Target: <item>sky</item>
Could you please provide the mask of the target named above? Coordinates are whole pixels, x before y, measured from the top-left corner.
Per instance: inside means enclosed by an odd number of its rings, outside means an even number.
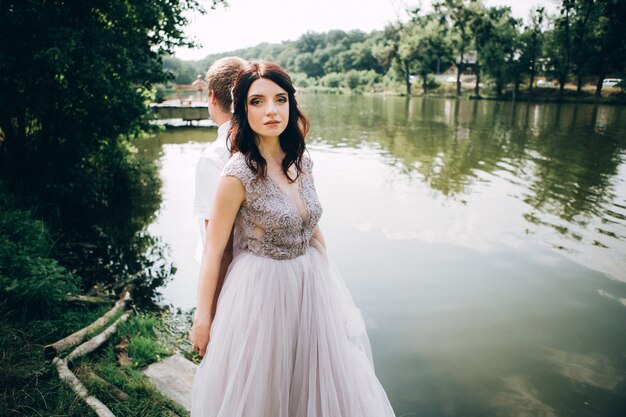
[[[190,23],[185,30],[185,34],[199,42],[203,46],[198,49],[177,49],[174,56],[186,60],[199,60],[212,53],[226,52],[242,48],[254,46],[262,42],[277,43],[288,40],[295,40],[307,31],[324,32],[335,29],[347,31],[356,29],[366,32],[383,29],[387,24],[399,20],[406,20],[407,16],[405,10],[419,5],[420,1],[388,0],[228,0],[230,4],[227,8],[219,4],[216,10],[209,10],[206,15],[189,13]],[[558,0],[483,0],[487,6],[511,6],[514,17],[527,18],[531,10],[543,4],[548,12],[556,13]],[[425,10],[430,10],[432,1],[428,0],[421,0],[421,7]]]

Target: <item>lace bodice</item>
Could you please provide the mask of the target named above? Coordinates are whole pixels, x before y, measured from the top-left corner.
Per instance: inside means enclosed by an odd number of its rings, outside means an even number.
[[[290,259],[304,254],[309,246],[313,231],[321,216],[322,210],[315,189],[312,174],[312,168],[313,164],[309,156],[305,154],[302,161],[303,172],[297,180],[299,184],[299,195],[306,210],[306,218],[302,216],[294,203],[282,189],[270,178],[262,179],[256,179],[254,173],[247,165],[243,154],[237,153],[232,156],[222,172],[223,176],[232,176],[238,178],[244,186],[247,198],[240,208],[236,221],[237,229],[235,243],[239,250],[249,251],[261,256],[276,259]]]

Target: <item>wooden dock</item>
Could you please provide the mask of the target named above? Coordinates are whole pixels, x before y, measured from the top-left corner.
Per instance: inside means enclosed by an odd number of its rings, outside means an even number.
[[[194,121],[207,120],[209,119],[208,107],[206,102],[190,101],[169,100],[162,103],[152,104],[151,107],[157,114],[159,120],[177,119],[181,119],[186,122],[190,123]]]

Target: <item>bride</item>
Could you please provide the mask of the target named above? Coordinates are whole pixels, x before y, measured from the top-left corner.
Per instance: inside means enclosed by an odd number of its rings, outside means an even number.
[[[322,211],[315,189],[312,173],[313,163],[306,152],[305,139],[310,123],[298,108],[290,76],[280,67],[270,62],[251,62],[240,70],[233,88],[233,115],[229,134],[233,154],[223,171],[218,186],[200,270],[197,308],[190,338],[203,359],[197,370],[192,391],[191,417],[392,417],[394,413],[374,371],[369,344],[363,320],[339,274],[327,258],[324,239],[318,224]],[[222,255],[234,226],[234,256],[218,299],[215,315],[211,315]]]

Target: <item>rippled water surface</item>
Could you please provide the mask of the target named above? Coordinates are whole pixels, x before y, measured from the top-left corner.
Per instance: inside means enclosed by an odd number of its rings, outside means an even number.
[[[300,103],[313,125],[309,141],[318,192],[325,210],[321,223],[332,257],[342,273],[366,319],[378,373],[398,416],[626,416],[626,110],[620,107],[384,97],[302,95]],[[197,230],[191,215],[195,162],[203,148],[216,137],[215,129],[170,129],[153,139],[140,151],[160,161],[164,187],[164,205],[152,229],[170,244],[178,272],[163,292],[166,301],[184,309],[194,306],[198,267],[194,261]]]

